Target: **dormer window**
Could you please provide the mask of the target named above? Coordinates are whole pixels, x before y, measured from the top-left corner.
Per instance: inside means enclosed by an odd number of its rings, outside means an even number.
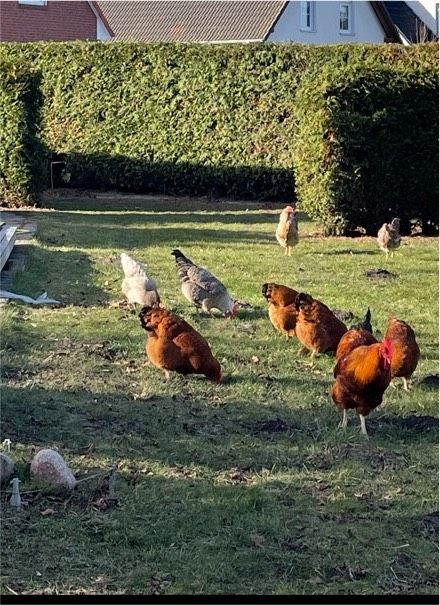
[[[308,31],[310,32],[315,31],[315,14],[314,16],[315,2],[313,1],[301,1],[301,6],[300,27],[301,31]]]
[[[340,4],[339,21],[339,30],[341,34],[349,34],[347,35],[353,34],[353,21],[352,6],[352,2],[344,2]]]

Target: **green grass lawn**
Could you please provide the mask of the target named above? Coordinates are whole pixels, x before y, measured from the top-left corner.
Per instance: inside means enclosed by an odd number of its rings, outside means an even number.
[[[35,212],[39,232],[30,250],[26,272],[17,276],[14,291],[37,296],[43,291],[63,302],[62,308],[37,308],[11,303],[2,313],[2,439],[11,438],[26,507],[18,514],[8,505],[9,487],[2,493],[3,593],[48,593],[429,594],[437,593],[437,537],[425,517],[437,508],[437,388],[417,383],[424,376],[438,372],[437,238],[405,238],[395,258],[387,262],[373,238],[323,238],[314,224],[300,216],[301,241],[288,259],[274,239],[277,212],[265,206],[176,204],[132,202],[124,212],[116,202],[66,200],[50,211]],[[354,412],[346,433],[337,428],[340,417],[329,396],[334,359],[325,355],[313,360],[297,356],[299,342],[282,338],[270,325],[260,285],[271,280],[308,292],[334,308],[349,310],[360,317],[370,305],[375,328],[383,333],[390,313],[409,322],[415,329],[422,355],[408,395],[399,384],[385,393],[384,404],[367,419],[370,441],[363,439]],[[123,250],[144,262],[158,282],[164,304],[179,313],[206,336],[223,367],[226,382],[218,386],[201,377],[174,377],[167,383],[161,371],[144,365],[146,336],[135,313],[110,305],[122,297],[119,255]],[[199,317],[183,298],[171,250],[176,247],[221,278],[236,296],[254,305],[234,321]],[[57,447],[81,480],[73,494],[41,489],[29,478],[29,460],[40,447]],[[106,476],[113,462],[118,460],[117,502],[108,499]],[[387,283],[365,278],[366,269],[384,267],[398,276]]]

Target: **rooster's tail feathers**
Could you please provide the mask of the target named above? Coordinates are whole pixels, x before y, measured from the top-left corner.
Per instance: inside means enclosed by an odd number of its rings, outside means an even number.
[[[302,292],[297,295],[295,301],[295,306],[298,311],[302,305],[305,304],[311,304],[313,301],[312,297],[308,294]]]
[[[373,330],[371,322],[371,317],[372,317],[370,308],[368,306],[366,314],[363,320],[357,324],[352,325],[350,329],[355,329],[359,330],[362,329],[367,331],[371,333],[372,335],[373,331]]]

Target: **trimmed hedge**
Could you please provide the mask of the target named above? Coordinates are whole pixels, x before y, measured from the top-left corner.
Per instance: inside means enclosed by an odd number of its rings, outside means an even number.
[[[0,58],[31,66],[42,74],[42,139],[51,153],[61,155],[66,161],[65,176],[73,186],[122,189],[141,192],[220,196],[288,202],[294,198],[293,147],[297,129],[295,93],[305,73],[312,68],[326,65],[335,70],[346,65],[381,65],[400,66],[404,70],[423,65],[437,66],[437,45],[365,45],[351,44],[338,46],[286,45],[204,45],[70,42],[65,43],[0,44]]]
[[[409,232],[409,219],[419,219],[423,224],[424,232],[431,232],[438,221],[438,86],[437,69],[416,67],[406,71],[385,66],[375,67],[357,66],[338,70],[324,69],[319,76],[306,78],[298,91],[296,105],[299,126],[295,142],[295,168],[297,195],[305,211],[324,224],[328,234],[343,234],[361,226],[370,234],[375,234],[382,223],[398,215],[402,220],[402,231]]]
[[[38,137],[37,130],[40,97],[38,76],[11,64],[2,63],[0,69],[0,205],[13,206],[32,204],[38,201],[38,195],[45,185],[45,174],[46,164],[40,141]]]

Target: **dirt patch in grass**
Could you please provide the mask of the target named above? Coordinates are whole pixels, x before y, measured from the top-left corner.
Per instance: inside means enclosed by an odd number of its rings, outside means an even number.
[[[375,470],[396,469],[402,468],[405,463],[405,456],[388,449],[376,446],[369,442],[358,444],[343,444],[331,446],[324,446],[321,451],[306,456],[305,459],[308,466],[323,470],[328,470],[336,466],[343,464],[348,460],[359,462],[363,465]]]

